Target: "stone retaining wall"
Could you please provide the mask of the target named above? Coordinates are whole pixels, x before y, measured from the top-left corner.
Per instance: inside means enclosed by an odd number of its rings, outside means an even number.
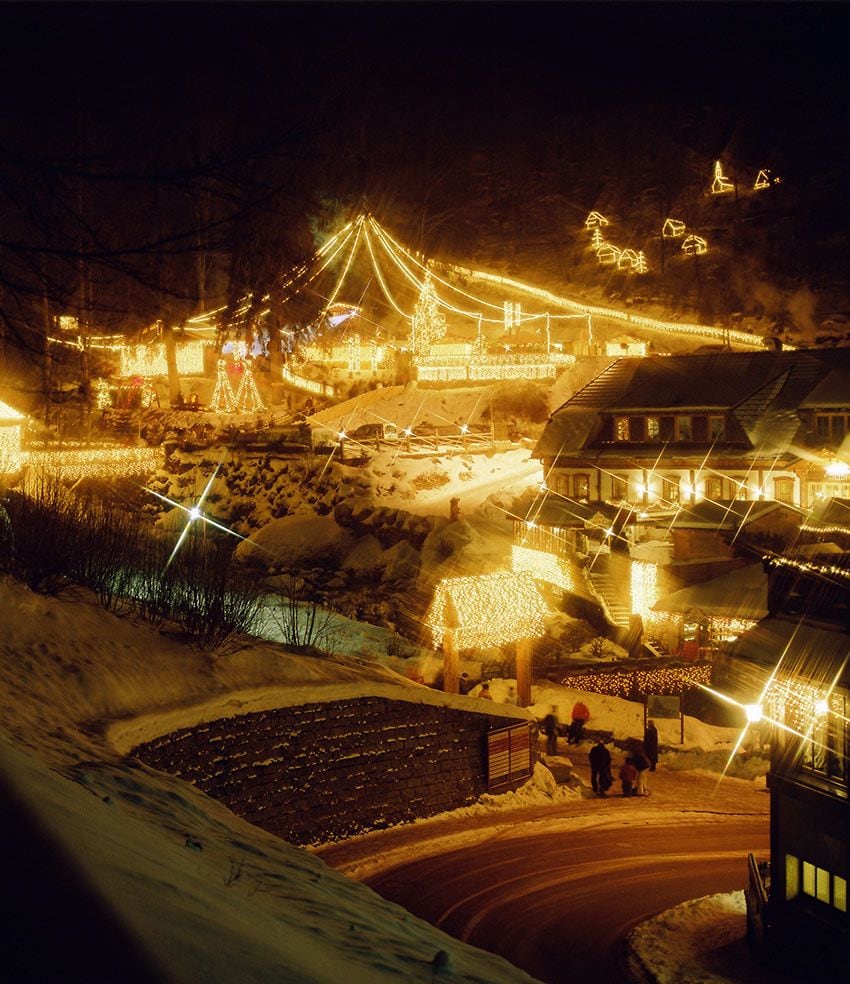
[[[520,721],[512,718],[376,697],[357,698],[287,707],[226,718],[167,734],[133,749],[133,754],[150,766],[189,781],[248,821],[295,844],[318,843],[345,838],[366,830],[395,825],[472,803],[486,790],[486,733]],[[536,729],[530,747],[537,748]]]

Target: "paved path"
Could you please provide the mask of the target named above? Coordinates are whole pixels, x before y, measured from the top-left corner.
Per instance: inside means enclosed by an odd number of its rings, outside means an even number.
[[[575,980],[611,984],[629,979],[624,962],[623,938],[634,925],[687,899],[744,888],[747,879],[746,854],[769,855],[769,800],[765,791],[749,782],[660,769],[651,775],[651,794],[648,798],[592,797],[477,816],[453,816],[381,832],[318,850],[326,862],[366,882],[381,894],[463,940],[500,954],[544,982]],[[575,772],[588,784],[587,744],[572,752]]]

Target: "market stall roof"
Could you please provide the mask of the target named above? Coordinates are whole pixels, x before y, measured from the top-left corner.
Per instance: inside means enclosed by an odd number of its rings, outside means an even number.
[[[850,499],[835,498],[826,498],[817,502],[806,519],[804,529],[814,532],[850,532]]]
[[[830,686],[836,681],[836,674],[840,672],[837,682],[844,686],[850,686],[850,663],[847,659],[850,640],[848,634],[806,624],[793,617],[766,618],[742,634],[728,646],[727,653],[730,657],[757,663],[771,669],[781,662],[783,674],[803,677]]]
[[[756,620],[764,619],[768,613],[767,602],[767,576],[760,562],[735,570],[722,576],[678,590],[656,602],[651,610],[668,613],[685,613],[695,609],[709,616]]]
[[[553,528],[577,528],[581,529],[602,525],[608,526],[614,519],[623,522],[636,522],[636,514],[634,510],[604,503],[583,503],[548,494],[544,499],[539,496],[523,498],[514,505],[515,515],[521,520],[529,522],[533,521],[538,527]]]
[[[16,410],[1,400],[0,401],[0,422],[5,423],[20,423],[27,419],[25,415]]]
[[[527,572],[497,572],[492,574],[445,579],[438,584],[425,620],[431,630],[435,645],[440,643],[446,631],[453,631],[458,649],[492,646],[543,635],[545,630],[543,619],[550,611],[531,574]]]
[[[791,510],[799,514],[802,520],[804,512],[787,503],[770,500],[749,501],[745,500],[711,500],[707,499],[693,505],[683,506],[677,513],[672,524],[672,529],[690,529],[735,530],[780,509]]]

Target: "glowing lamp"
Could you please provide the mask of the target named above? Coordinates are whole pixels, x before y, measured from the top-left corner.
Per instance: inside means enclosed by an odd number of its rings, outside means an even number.
[[[820,699],[815,702],[814,707],[815,714],[819,716],[823,716],[827,714],[829,709],[828,701],[825,699]]]
[[[337,436],[340,441],[345,440],[347,437],[346,431],[342,430],[340,431],[339,431]]]
[[[744,710],[748,721],[752,723],[757,723],[762,720],[763,712],[761,705],[757,704],[752,704],[748,705],[745,705]]]
[[[201,510],[196,506],[189,509],[189,516],[191,520],[198,520],[201,516]]]
[[[828,476],[834,478],[846,478],[850,472],[850,466],[846,463],[836,459],[826,466],[825,471]]]

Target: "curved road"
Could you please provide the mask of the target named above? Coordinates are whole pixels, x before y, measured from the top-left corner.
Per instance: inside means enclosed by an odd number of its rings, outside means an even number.
[[[474,816],[453,815],[379,832],[316,851],[330,864],[362,880],[380,894],[459,939],[498,954],[540,980],[554,984],[575,980],[608,984],[631,980],[625,960],[624,938],[635,925],[686,900],[746,887],[748,851],[762,858],[769,856],[768,798],[765,791],[741,780],[722,780],[707,774],[662,771],[653,774],[650,799],[583,798]],[[586,756],[574,755],[577,774],[586,772]]]
[[[613,982],[630,980],[624,968],[623,938],[636,924],[688,899],[744,888],[747,879],[746,852],[768,853],[768,830],[764,817],[733,820],[623,828],[609,827],[566,833],[501,838],[466,849],[414,861],[367,879],[373,890],[459,939],[500,955],[543,982],[562,982],[578,977],[584,982]]]

